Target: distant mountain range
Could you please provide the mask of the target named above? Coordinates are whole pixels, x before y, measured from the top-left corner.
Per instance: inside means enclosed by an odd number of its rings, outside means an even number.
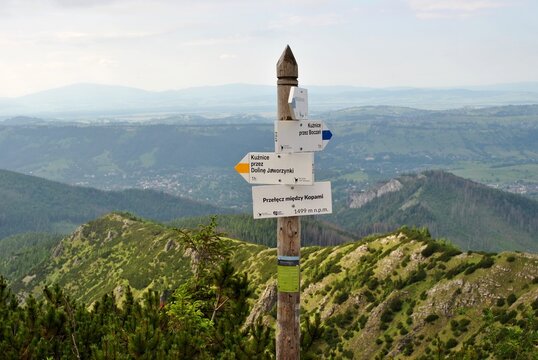
[[[41,116],[62,119],[108,117],[122,116],[128,114],[183,113],[209,113],[214,114],[247,112],[254,113],[275,113],[276,87],[267,85],[233,84],[189,88],[180,90],[151,91],[121,86],[90,84],[75,84],[14,98],[0,98],[0,115],[3,119],[19,116]],[[418,88],[384,88],[380,89],[348,86],[306,86],[309,90],[311,112],[316,112],[365,105],[384,105],[407,106],[431,109],[442,109],[466,106],[485,106],[538,103],[538,83],[518,83],[478,87],[438,89]]]

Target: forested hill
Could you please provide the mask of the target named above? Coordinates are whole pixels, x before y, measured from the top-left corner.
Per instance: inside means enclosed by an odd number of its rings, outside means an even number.
[[[102,191],[96,189],[72,186],[35,177],[4,170],[0,170],[0,239],[13,234],[33,231],[66,233],[72,231],[78,225],[111,211],[128,211],[147,218],[164,221],[186,216],[192,216],[231,212],[210,205],[149,190]]]
[[[84,225],[60,242],[40,266],[32,268],[25,277],[11,282],[18,293],[34,293],[38,298],[27,298],[27,305],[17,305],[0,277],[0,329],[4,335],[0,340],[0,350],[9,358],[19,358],[22,352],[38,358],[72,357],[73,351],[80,351],[82,358],[241,358],[271,359],[274,355],[274,335],[276,311],[276,249],[219,237],[212,222],[192,231],[168,227],[125,214],[110,214]],[[464,253],[446,242],[433,240],[427,230],[402,228],[393,233],[332,247],[306,247],[301,249],[301,359],[378,359],[397,358],[430,359],[434,356],[445,359],[533,359],[538,352],[538,256],[525,253]],[[43,288],[43,284],[60,285]]]
[[[349,206],[333,216],[333,220],[348,230],[355,232],[362,236],[372,233],[381,233],[394,230],[402,225],[428,227],[434,236],[447,238],[465,250],[471,249],[489,251],[515,250],[538,252],[538,202],[524,197],[495,189],[461,178],[449,173],[440,171],[428,171],[421,174],[402,176],[363,193],[350,194]]]
[[[271,247],[276,247],[276,231],[277,225],[276,219],[260,219],[254,220],[251,214],[231,214],[229,215],[219,215],[217,220],[218,224],[217,229],[231,237],[237,239]],[[334,224],[323,221],[323,217],[308,216],[301,219],[301,246],[333,246],[352,241],[355,239],[354,235],[340,228]],[[170,225],[180,228],[195,228],[200,224],[208,223],[210,219],[209,215],[202,217],[186,217],[169,222]]]

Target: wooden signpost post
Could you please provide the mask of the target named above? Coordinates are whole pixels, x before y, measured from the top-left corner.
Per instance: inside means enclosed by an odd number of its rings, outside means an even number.
[[[280,360],[298,360],[300,355],[300,228],[300,216],[332,213],[331,182],[314,182],[313,169],[313,152],[322,150],[333,135],[322,121],[308,120],[308,89],[298,88],[298,66],[291,49],[287,46],[277,63],[277,120],[275,124],[275,153],[248,153],[235,167],[236,171],[251,184],[267,184],[252,188],[253,202],[253,215],[255,219],[266,218],[277,218],[277,282],[278,292],[276,346],[276,358]]]
[[[276,345],[276,359],[300,359],[300,276],[294,276],[300,273],[300,219],[297,215],[292,217],[278,217],[277,222],[277,257],[279,262],[278,266],[281,270],[281,278],[297,278],[297,284],[293,284],[287,289],[282,289],[282,285],[278,290]],[[277,121],[294,121],[288,101],[291,87],[298,87],[298,66],[290,47],[287,46],[277,63]],[[277,279],[279,286],[285,280]],[[294,291],[281,291],[283,290],[296,290]]]

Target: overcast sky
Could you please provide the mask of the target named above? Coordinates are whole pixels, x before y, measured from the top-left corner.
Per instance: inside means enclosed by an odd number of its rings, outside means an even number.
[[[538,0],[347,0],[335,1],[313,0],[34,0],[0,0],[0,96],[16,96],[74,83],[85,82],[131,86],[151,90],[162,90],[230,83],[275,84],[275,64],[286,44],[290,44],[299,64],[299,82],[304,85],[350,85],[376,87],[408,86],[425,87],[443,87],[528,81],[538,81]]]

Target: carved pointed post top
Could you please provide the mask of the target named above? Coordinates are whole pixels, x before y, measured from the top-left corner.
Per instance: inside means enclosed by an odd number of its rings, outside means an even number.
[[[298,65],[291,49],[289,45],[287,45],[277,63],[277,71],[278,85],[288,85],[297,86],[298,82],[297,80],[298,76]]]
[[[277,104],[277,120],[291,120],[292,116],[288,104],[288,99],[291,87],[298,86],[298,64],[288,44],[278,61],[276,67],[277,79],[278,77],[277,86],[278,97]]]

